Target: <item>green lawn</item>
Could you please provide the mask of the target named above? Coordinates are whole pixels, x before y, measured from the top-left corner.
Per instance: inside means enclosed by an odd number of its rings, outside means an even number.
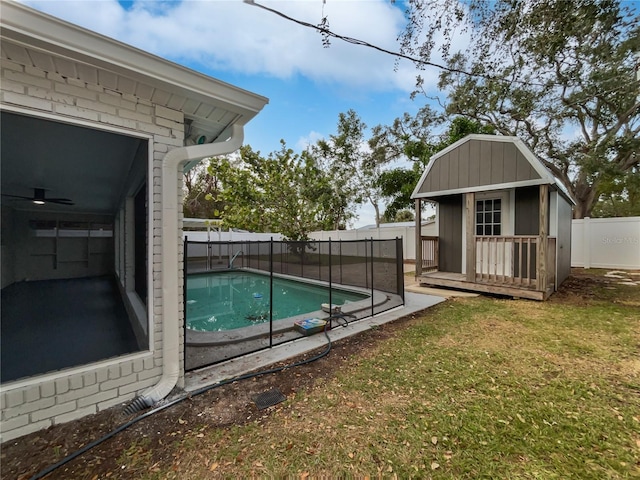
[[[640,478],[640,288],[595,282],[581,295],[557,295],[546,303],[485,297],[450,300],[409,321],[390,338],[376,344],[367,354],[352,358],[338,374],[278,406],[271,414],[247,424],[223,429],[204,428],[168,445],[175,463],[146,468],[146,478],[247,478],[252,477],[331,478],[339,477],[430,478],[511,478],[568,479]],[[119,462],[140,472],[146,460],[144,444],[135,444]]]

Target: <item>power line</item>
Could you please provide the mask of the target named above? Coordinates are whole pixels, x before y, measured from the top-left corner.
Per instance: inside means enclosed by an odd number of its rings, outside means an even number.
[[[450,67],[425,60],[407,55],[400,52],[395,52],[359,39],[338,34],[330,30],[327,26],[326,16],[320,25],[315,25],[289,16],[279,11],[260,4],[253,0],[242,0],[247,4],[255,6],[270,12],[299,25],[315,30],[325,37],[330,37],[338,39],[351,44],[367,47],[389,55],[408,60],[415,63],[440,69],[448,72],[461,74],[472,77],[477,77],[492,81],[499,81],[507,83],[519,83],[533,86],[546,87],[547,85],[540,83],[529,82],[515,79],[509,80],[502,79],[479,73],[473,73],[460,69]],[[328,41],[323,39],[323,44],[327,45]]]
[[[338,34],[329,29],[327,19],[324,15],[324,6],[325,0],[323,0],[323,16],[322,21],[318,26],[289,16],[275,9],[260,4],[253,0],[242,0],[246,3],[258,7],[304,27],[312,29],[319,32],[323,37],[323,45],[328,46],[329,42],[328,37],[335,38],[351,44],[367,47],[377,51],[410,61],[422,65],[434,67],[447,72],[461,74],[470,77],[482,78],[486,80],[511,84],[515,83],[525,85],[544,88],[555,87],[564,87],[565,85],[555,82],[542,83],[516,79],[505,79],[479,73],[473,73],[462,69],[454,68],[428,61],[398,52],[395,52],[359,39]],[[627,88],[626,84],[623,83],[605,93],[610,93]]]

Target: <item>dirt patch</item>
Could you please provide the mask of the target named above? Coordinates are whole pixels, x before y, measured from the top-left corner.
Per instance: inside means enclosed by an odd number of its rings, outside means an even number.
[[[46,479],[103,479],[107,478],[134,479],[154,471],[154,465],[172,465],[179,449],[167,448],[187,436],[192,437],[207,429],[223,428],[247,422],[270,414],[273,409],[259,411],[253,402],[253,397],[274,387],[279,389],[288,397],[304,391],[331,377],[351,362],[353,357],[361,356],[389,338],[412,322],[414,315],[335,343],[329,355],[313,363],[245,381],[223,386],[187,400],[139,422],[52,473]],[[122,407],[116,407],[76,421],[56,426],[2,444],[0,460],[2,479],[27,479],[133,418],[124,414]],[[607,289],[612,280],[597,274],[587,274],[578,269],[549,301],[568,304],[584,304],[585,300],[606,300]],[[143,472],[124,468],[127,458],[143,455],[147,470]],[[501,326],[501,322],[486,327]],[[286,363],[292,363],[302,358],[298,358]]]
[[[347,365],[351,358],[363,354],[378,343],[392,337],[416,316],[412,315],[394,322],[335,343],[329,355],[317,361],[292,369],[223,386],[184,401],[139,422],[50,474],[46,479],[70,479],[139,478],[143,472],[130,471],[122,466],[127,456],[148,455],[144,463],[151,467],[155,464],[171,464],[174,460],[172,450],[164,447],[180,440],[187,435],[191,436],[206,429],[222,428],[244,423],[269,414],[271,409],[259,411],[253,401],[254,396],[275,387],[288,397],[310,388],[328,378]],[[2,444],[0,460],[2,479],[27,479],[135,417],[125,415],[122,407],[115,407],[79,420],[56,426]],[[313,356],[325,348],[286,362],[288,364]]]
[[[549,301],[553,303],[565,303],[583,305],[585,300],[602,301],[610,300],[615,296],[616,303],[624,303],[631,300],[635,297],[632,290],[629,291],[629,295],[627,296],[616,287],[620,286],[620,282],[618,278],[606,276],[608,270],[587,270],[579,269],[572,269],[572,274],[560,287],[556,293],[550,297]],[[627,272],[627,275],[632,275],[636,276],[638,272]],[[631,286],[626,288],[635,288]]]

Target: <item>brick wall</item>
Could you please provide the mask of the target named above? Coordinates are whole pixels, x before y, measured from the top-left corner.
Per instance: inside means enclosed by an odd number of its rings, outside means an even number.
[[[147,182],[152,190],[153,203],[148,210],[153,216],[153,238],[148,246],[152,251],[152,271],[153,285],[149,285],[149,306],[153,311],[150,350],[73,369],[9,383],[0,387],[1,418],[0,423],[1,441],[6,441],[60,423],[70,421],[131,400],[143,390],[155,384],[162,374],[162,292],[160,283],[162,272],[162,258],[160,252],[162,237],[161,214],[162,159],[170,149],[181,146],[184,135],[183,116],[182,112],[155,105],[148,101],[95,84],[85,82],[3,60],[0,75],[0,100],[2,105],[20,107],[34,115],[51,114],[82,121],[81,125],[107,125],[128,132],[139,132],[151,136],[150,144],[153,150],[153,178]],[[177,236],[168,236],[171,241],[181,241],[181,232],[177,232]]]

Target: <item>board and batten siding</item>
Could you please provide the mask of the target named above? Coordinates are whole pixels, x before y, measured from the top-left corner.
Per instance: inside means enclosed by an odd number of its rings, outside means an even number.
[[[163,269],[161,246],[163,241],[181,242],[181,229],[171,234],[162,231],[162,200],[161,196],[162,176],[162,161],[169,150],[182,146],[184,135],[184,120],[182,112],[154,104],[149,100],[96,83],[89,83],[4,59],[0,70],[0,102],[3,106],[20,109],[20,113],[50,118],[57,116],[80,125],[109,128],[143,135],[150,139],[153,158],[152,175],[147,184],[153,188],[153,202],[147,210],[153,217],[153,232],[149,241],[149,248],[152,252],[151,274],[155,285],[149,285],[148,309],[152,309],[153,320],[150,335],[151,346],[149,350],[84,366],[8,383],[0,387],[1,414],[0,438],[2,442],[57,424],[67,422],[131,400],[140,392],[158,382],[163,371],[162,290],[159,283]],[[183,258],[179,256],[179,269],[181,273]],[[182,305],[182,290],[179,301]],[[183,349],[182,337],[179,345]],[[183,285],[180,278],[177,285]]]
[[[438,203],[439,241],[439,271],[462,273],[462,222],[463,202],[462,195],[452,195],[439,198]]]
[[[435,159],[430,171],[417,193],[439,192],[464,188],[540,179],[540,176],[514,143],[487,141],[472,139]]]
[[[539,214],[540,210],[539,199],[539,186],[515,188],[515,219],[514,234],[518,235],[535,236],[539,235]]]

